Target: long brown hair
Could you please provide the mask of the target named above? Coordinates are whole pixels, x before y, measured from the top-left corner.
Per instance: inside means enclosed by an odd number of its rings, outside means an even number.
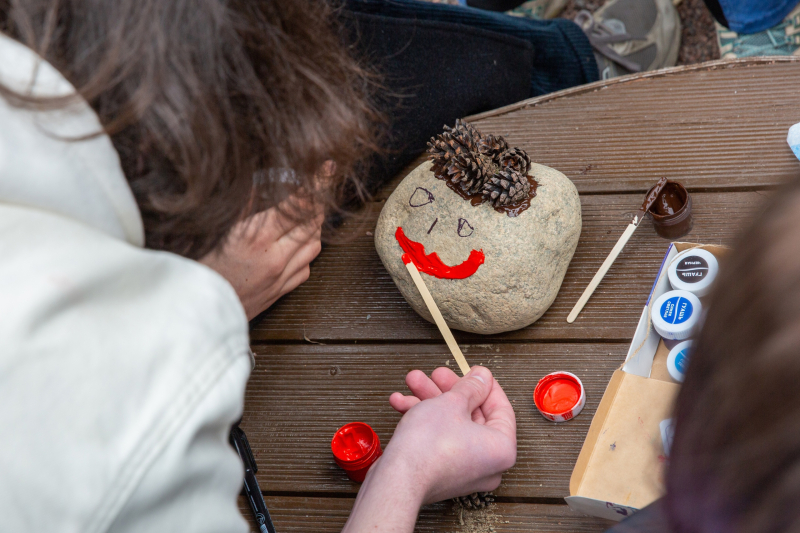
[[[742,237],[721,265],[720,274],[711,296],[706,320],[698,337],[676,405],[676,428],[667,477],[668,492],[666,506],[674,532],[771,532],[800,530],[800,346],[800,180],[780,192]]]
[[[307,0],[0,0],[0,30],[31,48],[60,71],[95,110],[117,150],[144,219],[147,246],[198,259],[222,243],[231,226],[248,215],[276,205],[290,192],[304,199],[285,210],[303,217],[303,208],[314,203],[335,206],[342,191],[357,189],[356,166],[375,145],[372,132],[378,117],[370,103],[370,77],[349,54],[333,25],[337,13],[323,1]],[[0,89],[0,94],[20,105],[59,105],[64,102],[32,102],[28,97]],[[333,172],[320,187],[319,172],[323,167]]]

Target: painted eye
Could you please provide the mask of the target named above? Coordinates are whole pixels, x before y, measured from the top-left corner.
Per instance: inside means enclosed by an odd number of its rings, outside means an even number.
[[[409,202],[410,207],[420,207],[434,202],[434,197],[432,193],[426,189],[421,187],[417,187],[410,197]]]
[[[467,220],[463,218],[459,218],[458,225],[458,235],[461,237],[468,237],[472,235],[474,231],[474,227],[471,226]]]

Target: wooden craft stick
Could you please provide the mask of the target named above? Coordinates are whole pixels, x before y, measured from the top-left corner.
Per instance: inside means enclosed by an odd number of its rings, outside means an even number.
[[[461,371],[462,375],[466,375],[470,370],[470,368],[435,302],[427,288],[413,261],[409,261],[406,266],[412,278],[447,344]]]
[[[626,229],[597,272],[566,319],[568,323],[573,323],[617,257],[628,241],[635,230],[641,222],[648,211],[654,204],[668,182],[667,178],[663,177],[649,190],[645,197],[643,204],[635,214],[632,221]]]
[[[630,223],[601,266],[577,302],[567,318],[567,323],[573,323],[613,263],[626,244],[636,228],[639,227],[634,223]]]

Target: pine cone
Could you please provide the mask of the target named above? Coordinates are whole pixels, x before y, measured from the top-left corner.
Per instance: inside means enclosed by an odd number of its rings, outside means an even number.
[[[530,192],[530,184],[526,176],[530,168],[530,158],[522,149],[510,148],[503,136],[483,135],[471,124],[457,119],[453,128],[445,126],[442,134],[432,138],[428,144],[428,152],[434,174],[439,178],[460,184],[463,191],[468,194],[480,194],[496,207],[521,202]]]
[[[494,502],[494,495],[488,492],[478,492],[468,495],[454,498],[455,501],[461,504],[464,508],[471,509],[478,509],[485,508],[490,503]]]
[[[451,128],[444,126],[445,132],[450,133],[452,137],[465,146],[469,147],[469,151],[476,152],[477,150],[477,144],[483,135],[472,125],[460,119],[456,119],[454,128]]]
[[[499,158],[499,163],[502,168],[506,168],[510,167],[523,175],[526,175],[530,169],[531,165],[530,158],[524,150],[515,147],[511,147],[502,153]]]
[[[429,158],[433,163],[433,171],[438,178],[447,179],[449,168],[454,159],[460,156],[467,156],[472,154],[477,158],[477,142],[480,138],[480,133],[467,123],[457,120],[454,129],[444,125],[444,131],[440,136],[432,137],[428,145]],[[461,167],[465,169],[471,166],[462,162]]]
[[[523,201],[529,195],[531,187],[527,177],[513,169],[507,167],[491,177],[485,184],[482,192],[484,200],[488,200],[493,206],[497,207],[511,204]]]
[[[502,153],[508,150],[508,144],[502,136],[496,136],[489,134],[479,139],[477,144],[478,150],[482,155],[486,155],[494,159],[498,158]]]
[[[480,194],[486,182],[492,174],[491,169],[487,168],[487,163],[483,158],[474,154],[465,154],[457,156],[450,161],[445,171],[445,176],[450,179],[454,183],[461,183],[463,190],[468,194]]]

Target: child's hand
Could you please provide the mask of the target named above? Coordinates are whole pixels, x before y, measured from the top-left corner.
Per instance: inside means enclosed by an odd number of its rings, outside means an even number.
[[[459,378],[451,369],[442,367],[435,370],[430,378],[420,371],[413,371],[407,375],[406,382],[414,396],[405,396],[396,392],[389,398],[392,407],[404,414],[385,452],[387,459],[400,455],[407,468],[411,469],[418,484],[426,490],[422,502],[429,503],[478,491],[491,491],[499,486],[502,473],[513,465],[516,459],[516,428],[514,411],[506,395],[489,370],[475,365],[464,378]]]
[[[343,533],[350,533],[371,531],[412,532],[420,505],[480,491],[491,491],[500,484],[502,473],[515,464],[516,456],[516,429],[514,412],[505,394],[488,369],[476,365],[465,378],[460,378],[447,368],[437,368],[430,379],[418,370],[408,374],[406,381],[414,396],[392,395],[390,401],[393,407],[404,414],[383,454],[368,472]]]
[[[324,218],[321,212],[306,222],[299,224],[283,215],[274,207],[236,224],[222,250],[215,251],[202,258],[200,262],[214,269],[229,281],[236,291],[244,307],[249,320],[265,310],[279,298],[306,281],[310,274],[310,263],[321,250],[321,228]]]

